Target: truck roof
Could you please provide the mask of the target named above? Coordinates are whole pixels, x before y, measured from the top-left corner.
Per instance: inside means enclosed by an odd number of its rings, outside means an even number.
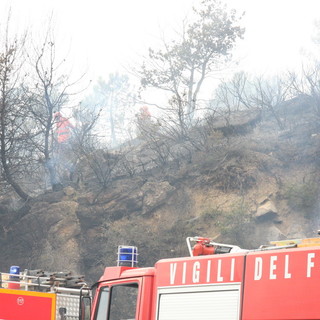
[[[123,279],[136,277],[147,276],[154,276],[155,272],[155,268],[153,267],[143,268],[129,267],[119,266],[116,266],[112,267],[106,267],[102,276],[99,280],[99,282],[104,281],[108,281],[118,279]]]

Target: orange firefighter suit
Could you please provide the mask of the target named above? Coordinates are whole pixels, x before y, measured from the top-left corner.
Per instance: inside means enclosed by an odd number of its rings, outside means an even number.
[[[72,130],[74,127],[70,121],[66,118],[62,116],[60,112],[56,112],[54,115],[54,118],[56,122],[56,128],[57,140],[59,144],[68,142],[69,138],[70,139],[72,132]]]

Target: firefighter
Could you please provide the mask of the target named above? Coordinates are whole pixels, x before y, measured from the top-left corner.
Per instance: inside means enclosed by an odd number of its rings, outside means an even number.
[[[59,144],[67,143],[68,142],[70,138],[72,133],[72,129],[74,129],[74,127],[70,121],[67,118],[63,117],[62,116],[60,112],[56,112],[54,115],[54,119],[56,123],[56,129],[58,145]]]
[[[143,106],[139,109],[139,113],[136,115],[137,121],[137,127],[138,131],[137,133],[139,137],[143,137],[148,135],[152,129],[153,127],[153,123],[151,118],[151,114],[147,106]]]
[[[58,172],[60,173],[62,180],[66,180],[71,181],[74,170],[74,166],[73,155],[70,142],[72,135],[72,131],[74,127],[71,122],[67,118],[63,117],[59,111],[54,114],[54,119],[56,126],[56,134],[57,144],[55,160],[58,168]]]
[[[144,106],[140,108],[140,111],[139,118],[143,120],[147,120],[148,118],[148,121],[151,117],[151,114],[147,106]]]

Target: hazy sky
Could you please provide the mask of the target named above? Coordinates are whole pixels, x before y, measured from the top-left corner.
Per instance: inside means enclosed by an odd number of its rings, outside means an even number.
[[[55,28],[57,32],[57,47],[64,53],[68,53],[68,57],[76,70],[85,70],[93,78],[100,76],[107,78],[108,74],[118,70],[122,71],[130,65],[140,65],[148,47],[156,45],[163,32],[168,40],[171,35],[170,30],[178,30],[183,17],[190,12],[192,4],[197,4],[201,0],[77,0],[1,0],[0,6],[2,22],[10,6],[12,13],[12,26],[22,29],[30,25],[34,36],[40,35],[43,30],[49,17],[53,13]],[[235,56],[241,59],[240,67],[248,70],[263,73],[281,72],[287,68],[293,68],[300,65],[300,54],[303,47],[310,47],[314,19],[320,19],[320,0],[226,0],[227,4],[247,13],[242,21],[246,29],[245,40],[240,43],[239,48]]]

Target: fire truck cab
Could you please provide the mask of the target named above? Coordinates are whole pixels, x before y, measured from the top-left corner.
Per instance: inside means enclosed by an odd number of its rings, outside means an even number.
[[[302,239],[274,242],[269,246],[263,246],[255,250],[244,250],[238,247],[216,243],[207,238],[191,237],[187,239],[190,257],[159,260],[152,268],[135,268],[137,248],[120,246],[119,253],[118,266],[106,268],[97,285],[91,316],[90,320],[192,320],[196,319],[259,320],[320,319],[320,305],[317,291],[320,286],[320,238]]]

